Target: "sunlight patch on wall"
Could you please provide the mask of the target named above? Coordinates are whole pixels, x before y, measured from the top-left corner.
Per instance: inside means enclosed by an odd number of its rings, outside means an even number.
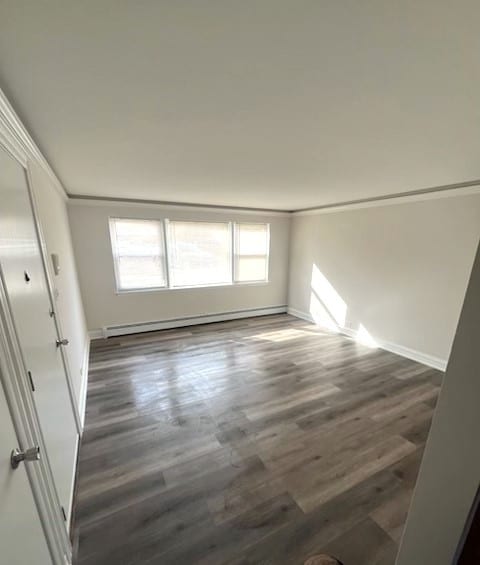
[[[346,319],[347,309],[347,305],[332,285],[315,264],[312,266],[311,289],[335,323],[342,328],[344,327]]]
[[[337,324],[334,319],[329,312],[325,307],[317,296],[315,292],[311,291],[309,312],[316,324],[332,331],[338,332],[339,328]]]
[[[331,331],[340,332],[345,329],[348,335],[351,335],[351,329],[346,330],[347,313],[348,307],[346,303],[337,291],[317,266],[318,265],[312,264],[311,289],[309,311],[315,323]],[[378,344],[362,323],[360,323],[354,337],[357,342],[371,348],[379,348]]]
[[[356,336],[356,341],[361,344],[371,348],[378,348],[378,344],[376,341],[366,329],[362,324],[360,324]]]

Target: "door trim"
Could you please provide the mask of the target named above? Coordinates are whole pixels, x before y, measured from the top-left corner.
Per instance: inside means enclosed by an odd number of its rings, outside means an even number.
[[[54,294],[54,287],[51,274],[49,269],[48,256],[45,239],[39,218],[38,209],[31,176],[31,173],[28,162],[25,171],[29,198],[38,242],[47,289],[57,337],[61,340],[64,336],[57,310]],[[63,347],[59,347],[67,382],[67,386],[74,416],[77,433],[81,438],[83,429],[79,409],[67,356]]]
[[[13,157],[26,168],[28,159],[31,159],[39,164],[51,180],[53,185],[61,197],[66,200],[68,196],[60,181],[42,154],[30,135],[21,122],[2,90],[0,88],[0,142]]]

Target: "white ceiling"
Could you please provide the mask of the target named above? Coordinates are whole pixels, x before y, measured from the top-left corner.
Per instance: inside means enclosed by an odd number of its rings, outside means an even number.
[[[169,0],[0,0],[0,84],[69,193],[289,210],[479,179],[480,173],[480,3],[476,0],[362,0]]]

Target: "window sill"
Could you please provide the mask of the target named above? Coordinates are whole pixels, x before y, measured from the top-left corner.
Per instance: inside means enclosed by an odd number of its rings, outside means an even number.
[[[205,285],[184,286],[178,287],[167,287],[149,288],[131,289],[123,290],[117,289],[115,292],[116,295],[120,295],[136,293],[148,293],[157,292],[194,290],[199,289],[207,289],[231,287],[258,286],[265,286],[271,283],[269,281],[254,281],[250,282],[228,283]]]

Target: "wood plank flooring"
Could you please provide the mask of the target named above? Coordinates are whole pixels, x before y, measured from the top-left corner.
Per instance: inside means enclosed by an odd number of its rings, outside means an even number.
[[[371,349],[287,315],[272,316],[101,340],[92,342],[87,403],[86,426],[80,452],[74,531],[75,565],[301,564],[312,554],[326,551],[336,555],[347,565],[393,565],[443,373],[381,350]]]

